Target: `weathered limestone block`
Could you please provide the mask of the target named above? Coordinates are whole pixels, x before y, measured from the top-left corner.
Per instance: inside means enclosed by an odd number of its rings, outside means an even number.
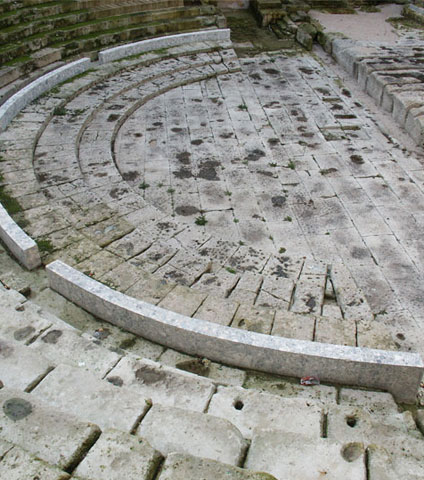
[[[167,458],[160,473],[159,480],[200,480],[198,479],[207,480],[225,479],[228,480],[277,480],[269,474],[253,472],[209,459],[200,458],[193,456],[176,453],[171,453]]]
[[[35,479],[38,478],[44,480],[66,480],[70,478],[68,474],[62,471],[58,468],[52,466],[32,456],[25,451],[15,445],[14,447],[7,451],[7,452],[0,462],[0,477],[9,480]]]
[[[124,431],[130,432],[138,422],[141,417],[148,411],[148,400],[130,389],[117,387],[104,380],[99,379],[91,373],[65,365],[60,365],[33,390],[32,394],[56,408],[97,424],[102,428],[114,428]]]
[[[312,25],[308,23],[302,23],[298,28],[296,32],[296,39],[304,48],[308,50],[312,50],[313,42],[317,32],[316,28]]]
[[[121,357],[116,353],[97,345],[95,341],[81,336],[75,331],[68,329],[64,329],[54,326],[45,332],[33,343],[29,347],[32,351],[36,351],[55,365],[62,363],[67,363],[73,366],[83,368],[95,372],[99,377],[103,377],[107,373],[115,366]]]
[[[121,360],[117,366],[109,372],[106,378],[109,382],[115,385],[128,387],[135,390],[146,398],[150,398],[154,404],[158,403],[165,406],[179,407],[185,409],[203,412],[216,388],[211,381],[193,374],[169,367],[163,365],[146,359],[138,359],[132,356],[127,356]]]
[[[34,455],[49,463],[64,469],[71,468],[83,457],[87,450],[96,440],[100,433],[100,429],[96,425],[81,421],[71,415],[65,415],[63,411],[56,410],[33,396],[13,389],[3,388],[0,392],[0,437],[19,446]]]
[[[286,398],[241,388],[219,387],[218,392],[213,396],[207,413],[227,419],[237,427],[246,438],[251,438],[255,429],[273,429],[302,434],[314,438],[319,438],[321,427],[321,407],[310,400],[293,398]]]
[[[316,318],[316,316],[312,315],[295,314],[295,313],[278,310],[277,309],[271,334],[274,335],[289,338],[293,338],[301,340],[307,340],[312,341],[314,333]]]
[[[27,347],[22,345],[15,341],[7,341],[0,338],[0,379],[6,387],[13,388],[20,390],[29,390],[34,386],[53,368],[52,363],[38,354],[32,351]]]
[[[239,465],[243,456],[246,447],[246,443],[238,429],[228,421],[211,415],[197,413],[169,407],[163,407],[159,405],[154,405],[143,420],[136,434],[144,438],[156,449],[164,455],[174,452],[183,453],[208,458],[233,465]]]
[[[245,468],[268,472],[280,479],[303,480],[315,480],[321,477],[330,480],[338,480],[345,478],[351,480],[366,480],[366,473],[364,459],[364,446],[360,443],[335,443],[323,438],[311,439],[298,434],[282,432],[277,430],[263,430],[254,436],[246,459]]]
[[[106,430],[101,436],[75,471],[74,476],[89,480],[149,480],[153,477],[161,459],[160,454],[152,448],[146,440],[132,435],[114,430]]]
[[[188,316],[192,316],[203,302],[208,294],[194,290],[182,285],[178,285],[164,297],[158,305],[163,308],[165,308]]]
[[[255,332],[269,334],[271,330],[274,317],[276,311],[263,308],[257,308],[246,305],[241,305],[237,311],[231,326],[233,327]]]

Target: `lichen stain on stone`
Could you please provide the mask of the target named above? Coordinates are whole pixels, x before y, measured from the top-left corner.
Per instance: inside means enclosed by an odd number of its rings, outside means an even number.
[[[118,387],[122,387],[124,382],[123,381],[121,377],[117,376],[110,376],[112,377],[108,377],[107,380],[108,382]]]
[[[59,338],[62,336],[63,332],[60,330],[51,330],[51,331],[46,334],[46,335],[42,337],[42,341],[45,343],[52,344],[56,344]]]
[[[14,339],[18,341],[21,341],[27,338],[32,334],[35,332],[35,328],[32,326],[26,326],[15,331],[13,335],[14,335]]]
[[[355,443],[350,443],[343,446],[341,453],[342,457],[348,462],[350,463],[356,460],[362,455],[364,451],[364,447],[362,443],[357,442]]]
[[[20,398],[13,398],[6,401],[3,405],[3,411],[5,415],[9,418],[14,421],[18,421],[23,419],[32,413],[32,407],[31,403],[24,399]]]
[[[154,384],[165,380],[166,376],[165,372],[161,371],[157,371],[156,369],[146,365],[139,368],[135,371],[135,378],[140,381],[146,385]]]
[[[4,358],[6,358],[12,355],[14,349],[13,348],[13,347],[0,340],[0,356]]]

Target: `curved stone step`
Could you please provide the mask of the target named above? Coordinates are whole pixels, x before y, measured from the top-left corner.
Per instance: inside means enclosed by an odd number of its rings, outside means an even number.
[[[196,355],[204,356],[233,365],[264,371],[302,377],[318,370],[322,379],[333,382],[376,387],[388,390],[399,400],[414,403],[422,375],[423,365],[420,355],[403,352],[392,352],[324,344],[263,335],[255,332],[245,332],[177,314],[129,297],[102,285],[59,261],[55,261],[47,267],[51,287],[97,316],[153,341]],[[393,376],[378,374],[381,368],[393,370]],[[348,369],[340,369],[346,362],[350,365]]]

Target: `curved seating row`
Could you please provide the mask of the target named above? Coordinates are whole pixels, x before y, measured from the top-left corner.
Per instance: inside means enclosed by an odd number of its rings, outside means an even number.
[[[15,94],[0,107],[0,130],[5,130],[14,117],[27,105],[44,93],[70,78],[85,72],[90,68],[91,62],[87,57],[63,66],[37,79]],[[35,268],[41,263],[33,257],[36,247],[16,224],[12,225],[11,221],[6,212],[2,212],[2,221],[0,225],[2,238],[8,246],[13,246],[12,250],[20,262],[30,269]],[[169,41],[175,45],[203,40],[229,41],[229,30],[224,30],[210,31],[172,36]],[[149,51],[162,48],[168,40],[160,38],[146,41],[146,48],[143,42],[136,44],[135,49],[141,51]],[[108,57],[117,59],[116,53],[107,51],[101,62],[106,62]],[[132,49],[128,45],[126,49]]]
[[[308,475],[326,471],[337,477],[341,474],[360,479],[366,478],[366,473],[403,476],[409,471],[422,476],[422,435],[418,429],[423,425],[422,414],[417,415],[417,424],[409,411],[401,413],[390,394],[342,387],[337,397],[333,388],[324,385],[313,387],[294,386],[292,397],[283,379],[279,378],[280,391],[270,394],[251,388],[230,387],[123,352],[113,352],[103,347],[100,340],[71,329],[57,317],[48,314],[16,292],[0,288],[0,308],[2,312],[0,327],[0,375],[3,385],[0,391],[0,473],[6,478],[17,479],[29,474],[55,480],[72,478],[84,480],[126,478],[148,480],[155,476],[161,480],[204,478],[208,480],[224,476],[237,480],[303,478],[306,458]]]

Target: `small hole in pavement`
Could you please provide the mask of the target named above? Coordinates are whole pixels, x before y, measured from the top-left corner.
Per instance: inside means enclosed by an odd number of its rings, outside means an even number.
[[[244,404],[241,400],[237,400],[234,404],[234,408],[237,410],[242,410],[244,406]]]
[[[352,428],[356,426],[357,422],[356,418],[354,416],[350,416],[346,418],[346,422],[348,426]]]

